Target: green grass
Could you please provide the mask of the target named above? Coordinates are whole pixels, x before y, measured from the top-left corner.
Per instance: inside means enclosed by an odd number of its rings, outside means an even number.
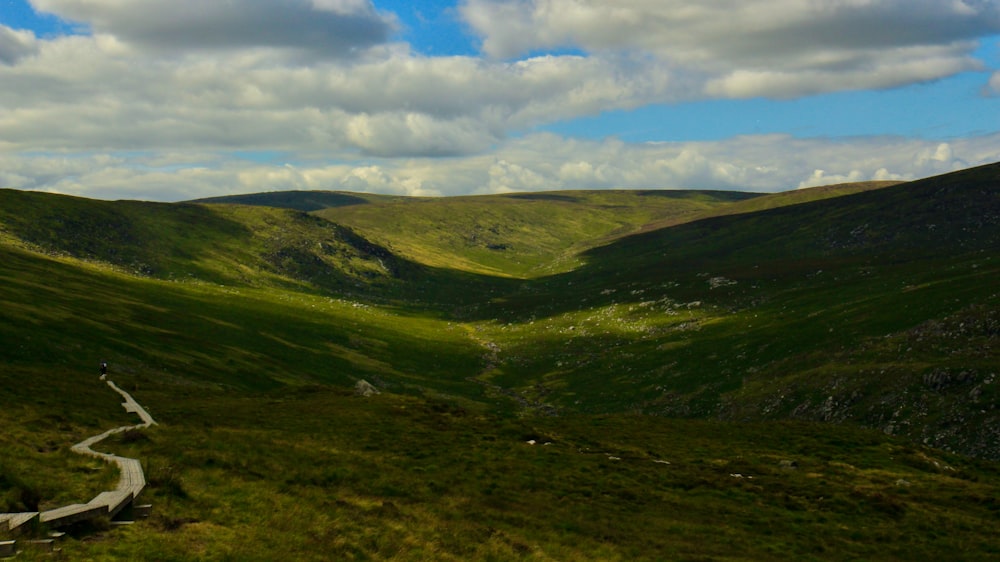
[[[855,185],[762,197],[691,192],[575,192],[422,200],[329,193],[268,194],[236,201],[248,205],[113,203],[0,190],[0,426],[0,510],[85,501],[114,482],[113,470],[68,452],[70,444],[131,420],[97,378],[97,362],[109,360],[112,378],[136,396],[162,425],[100,445],[106,450],[144,460],[154,518],[123,530],[76,530],[63,548],[79,559],[298,559],[493,560],[828,559],[997,558],[998,472],[996,460],[998,297],[999,200],[996,165],[899,186]],[[355,398],[349,388],[363,378],[385,391],[371,399]]]
[[[318,215],[350,227],[407,258],[426,265],[497,276],[527,278],[567,271],[579,265],[578,254],[594,246],[640,230],[647,224],[669,218],[675,221],[750,198],[755,194],[727,192],[659,191],[616,191],[594,192],[567,191],[535,194],[459,197],[440,199],[393,199],[362,205],[338,206],[317,211]]]
[[[38,511],[89,500],[101,491],[113,488],[117,478],[111,467],[98,460],[85,458],[70,451],[70,446],[92,435],[128,422],[124,411],[113,396],[103,392],[94,382],[98,377],[72,377],[60,372],[7,366],[0,370],[0,384],[4,389],[4,405],[0,412],[0,424],[4,429],[1,441],[3,453],[0,463],[0,512]]]
[[[146,499],[155,504],[153,520],[114,534],[114,541],[72,542],[66,546],[83,557],[253,559],[465,559],[612,560],[711,558],[761,559],[888,559],[914,554],[946,558],[959,547],[969,559],[986,559],[998,553],[988,529],[997,521],[996,467],[850,428],[790,423],[741,425],[621,415],[519,420],[468,411],[448,404],[386,395],[364,400],[336,390],[306,389],[251,397],[216,394],[178,401],[169,387],[149,386],[143,393],[147,402],[169,404],[148,440],[107,445],[144,459],[153,484]],[[785,460],[797,463],[795,470],[781,467]]]

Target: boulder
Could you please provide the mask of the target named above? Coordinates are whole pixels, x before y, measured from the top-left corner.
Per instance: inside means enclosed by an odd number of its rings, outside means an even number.
[[[368,397],[374,395],[381,393],[377,388],[370,383],[364,380],[359,380],[355,385],[355,393],[360,396]]]

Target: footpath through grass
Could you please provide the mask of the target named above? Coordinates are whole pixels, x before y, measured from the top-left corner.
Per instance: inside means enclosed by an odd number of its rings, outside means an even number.
[[[573,560],[731,559],[740,560],[949,558],[959,550],[967,560],[988,560],[1000,554],[992,531],[1000,520],[997,467],[914,446],[877,434],[844,427],[792,423],[730,424],[622,415],[582,416],[524,420],[478,413],[443,402],[384,395],[364,399],[343,391],[315,387],[251,397],[215,392],[179,397],[173,389],[153,385],[140,393],[146,403],[157,404],[162,425],[129,442],[109,442],[107,447],[144,459],[151,486],[146,499],[155,505],[152,520],[114,533],[112,541],[73,540],[64,547],[85,558],[212,559]]]

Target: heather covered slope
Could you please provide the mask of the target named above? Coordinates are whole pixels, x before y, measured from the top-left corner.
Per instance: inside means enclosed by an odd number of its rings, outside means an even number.
[[[277,192],[203,199],[196,203],[253,205],[305,210],[353,229],[366,238],[392,249],[403,257],[428,266],[505,277],[534,277],[570,269],[579,264],[575,257],[584,250],[664,221],[683,221],[700,214],[713,214],[736,203],[760,197],[754,193],[677,190],[610,190],[606,191],[572,191],[436,198],[405,197],[314,191]]]
[[[631,411],[688,416],[720,416],[731,419],[796,418],[859,423],[972,454],[998,458],[1000,429],[996,390],[1000,255],[1000,167],[994,165],[855,195],[743,214],[710,218],[630,237],[585,253],[586,267],[524,286],[520,294],[470,313],[482,319],[482,337],[505,351],[489,379],[503,386],[513,386],[556,407],[597,411]]]
[[[114,203],[5,191],[4,233],[14,247],[79,258],[152,279],[215,284],[233,288],[289,291],[361,305],[392,305],[388,314],[450,322],[449,331],[475,359],[459,370],[417,369],[412,373],[387,368],[380,380],[412,389],[434,389],[480,401],[483,391],[501,403],[547,411],[635,411],[665,415],[770,418],[792,417],[860,423],[972,454],[993,457],[997,420],[992,405],[996,303],[997,169],[994,165],[906,184],[843,185],[768,196],[688,192],[575,192],[420,200],[328,193],[265,194],[246,198],[255,205]],[[293,206],[329,204],[317,213],[354,222],[351,229],[300,211],[258,205],[264,201]],[[365,348],[368,364],[384,364],[385,348]],[[401,319],[400,330],[432,330]]]
[[[0,226],[9,242],[35,251],[107,264],[123,272],[154,278],[260,286],[280,285],[298,289],[321,288],[330,291],[343,290],[356,284],[388,286],[411,270],[404,261],[394,260],[391,253],[361,238],[348,229],[298,211],[260,207],[167,204],[126,201],[110,202],[0,189]]]
[[[429,267],[407,259],[345,227],[301,211],[256,205],[167,204],[130,201],[105,202],[65,196],[0,189],[0,238],[11,246],[56,257],[73,258],[144,278],[256,288],[278,288],[379,302],[390,300],[401,306],[413,305],[418,308],[449,308],[466,299],[477,299],[503,285],[491,279],[480,279],[461,271]],[[461,285],[467,290],[456,293],[451,287]]]
[[[714,193],[623,194],[532,194],[503,203],[490,215],[484,200],[382,200],[307,212],[256,205],[103,202],[0,190],[0,386],[5,407],[0,408],[0,511],[89,498],[115,476],[67,453],[69,445],[100,428],[121,425],[116,404],[98,391],[96,362],[108,359],[115,376],[162,424],[148,434],[107,444],[116,453],[145,460],[155,518],[95,541],[82,533],[64,548],[82,558],[399,559],[888,559],[947,556],[960,550],[970,559],[995,559],[999,474],[990,460],[998,458],[998,166],[990,166],[917,182],[726,199]],[[488,232],[493,249],[434,233],[432,225],[447,218],[456,232]],[[362,378],[384,391],[371,399],[354,397],[349,387]],[[365,208],[348,227],[315,215]],[[323,205],[346,201],[303,194],[281,202],[289,207],[304,196]],[[532,236],[526,226],[543,231],[549,216],[555,236]],[[384,227],[405,208],[399,232]]]

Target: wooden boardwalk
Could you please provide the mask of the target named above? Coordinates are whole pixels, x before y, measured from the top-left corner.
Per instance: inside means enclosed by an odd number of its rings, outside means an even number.
[[[139,460],[95,451],[90,447],[112,435],[132,429],[146,428],[156,423],[152,416],[126,392],[109,380],[105,381],[115,391],[122,395],[124,401],[122,405],[127,412],[137,414],[143,423],[114,428],[80,442],[71,447],[72,451],[116,464],[119,469],[120,477],[114,490],[102,492],[86,504],[74,504],[38,513],[34,512],[18,513],[0,513],[0,532],[4,531],[16,535],[29,523],[37,521],[52,529],[103,516],[113,517],[134,502],[135,498],[144,490],[146,483],[145,477]]]

